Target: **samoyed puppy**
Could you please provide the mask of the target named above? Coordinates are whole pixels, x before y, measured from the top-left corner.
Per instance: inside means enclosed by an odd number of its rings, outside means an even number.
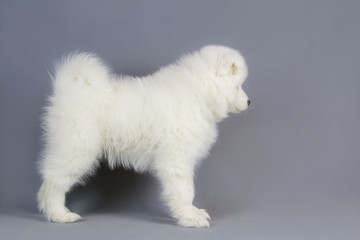
[[[93,54],[85,53],[73,53],[66,57],[57,65],[53,78],[53,89],[43,120],[45,146],[39,165],[39,170],[43,180],[38,196],[39,209],[47,216],[49,221],[63,223],[75,222],[81,218],[78,214],[71,212],[65,205],[65,195],[74,185],[82,182],[86,176],[94,172],[101,158],[105,158],[111,168],[119,166],[141,172],[149,172],[158,179],[162,188],[162,198],[169,208],[172,217],[176,219],[179,225],[186,227],[209,227],[210,215],[204,210],[193,206],[194,192],[194,170],[207,153],[217,138],[217,123],[227,117],[229,113],[238,113],[246,109],[251,102],[241,87],[249,73],[244,59],[238,51],[227,47],[213,45],[204,47],[199,50],[184,56],[175,63],[162,68],[153,74],[143,77],[116,76],[112,74],[104,62]]]

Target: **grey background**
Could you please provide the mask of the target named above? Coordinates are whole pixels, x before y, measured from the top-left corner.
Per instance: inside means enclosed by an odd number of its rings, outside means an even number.
[[[286,1],[267,0],[259,1],[76,1],[25,1],[1,1],[0,7],[0,238],[5,239],[80,239],[118,238],[123,239],[292,239],[360,239],[360,127],[360,84],[359,80],[360,52],[360,1],[322,1],[318,0]],[[251,109],[239,115],[233,115],[219,125],[220,136],[210,155],[199,168],[196,179],[196,205],[207,209],[212,217],[211,229],[186,229],[177,227],[158,198],[159,188],[151,177],[121,170],[111,171],[104,165],[85,187],[79,187],[68,196],[68,207],[84,216],[84,222],[64,225],[47,223],[37,211],[35,196],[41,182],[35,168],[40,148],[39,116],[45,103],[44,99],[51,89],[48,73],[54,60],[73,50],[92,51],[103,57],[115,72],[136,75],[148,74],[173,61],[186,52],[196,50],[207,44],[223,44],[240,50],[246,58],[250,73],[245,88],[252,101]]]

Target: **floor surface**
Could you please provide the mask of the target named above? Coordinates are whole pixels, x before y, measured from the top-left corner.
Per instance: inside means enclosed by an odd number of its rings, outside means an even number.
[[[221,216],[221,214],[212,214],[211,228],[205,229],[190,229],[176,226],[175,221],[168,217],[165,212],[161,213],[147,212],[122,212],[83,214],[83,221],[71,224],[58,224],[46,222],[42,215],[35,213],[28,213],[17,211],[7,212],[0,215],[0,229],[1,239],[13,240],[28,239],[50,239],[54,240],[59,239],[130,239],[242,239],[291,240],[295,239],[308,240],[355,240],[360,239],[360,206],[356,199],[324,199],[294,201],[284,205],[271,204],[260,206],[256,209],[244,209],[240,212],[236,212]]]

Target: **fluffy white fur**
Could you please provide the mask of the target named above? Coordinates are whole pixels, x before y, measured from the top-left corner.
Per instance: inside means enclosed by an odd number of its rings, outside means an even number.
[[[140,77],[114,76],[101,60],[92,54],[84,53],[74,53],[65,58],[57,65],[53,80],[53,92],[44,116],[45,148],[39,166],[43,181],[38,195],[39,207],[50,221],[65,223],[78,221],[81,217],[65,208],[65,195],[72,187],[94,171],[101,157],[105,156],[110,167],[120,166],[140,172],[148,171],[158,179],[162,187],[162,197],[170,209],[172,216],[178,220],[179,225],[187,227],[209,227],[209,214],[203,209],[199,209],[192,204],[194,196],[194,169],[208,152],[217,137],[216,123],[227,117],[229,112],[236,113],[246,109],[249,103],[248,97],[241,87],[248,74],[247,67],[243,58],[236,50],[221,46],[206,46],[199,50],[183,57],[174,64],[169,65],[148,76]]]

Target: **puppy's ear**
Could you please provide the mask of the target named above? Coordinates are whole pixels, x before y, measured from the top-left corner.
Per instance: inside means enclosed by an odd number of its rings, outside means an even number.
[[[216,69],[215,71],[217,76],[223,77],[224,76],[229,76],[236,75],[239,73],[240,69],[240,63],[237,61],[228,57],[224,56],[219,56],[216,63]]]

